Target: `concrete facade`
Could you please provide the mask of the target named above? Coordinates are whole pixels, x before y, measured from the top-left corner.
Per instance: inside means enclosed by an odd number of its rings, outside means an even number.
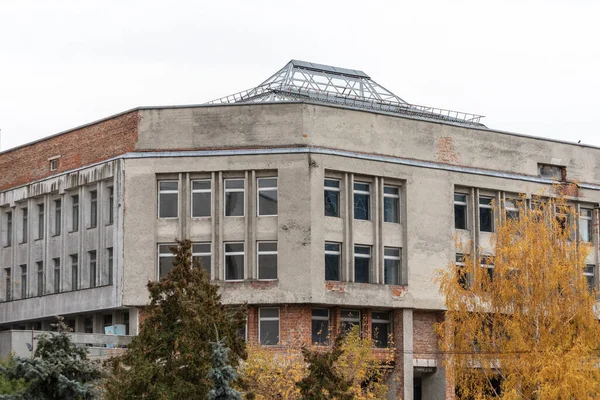
[[[397,349],[395,398],[451,398],[453,389],[447,385],[433,325],[443,319],[444,304],[434,280],[436,272],[455,260],[455,235],[491,253],[490,236],[479,224],[479,198],[494,198],[497,204],[521,194],[528,196],[550,190],[553,180],[540,174],[540,166],[551,165],[563,170],[561,186],[577,206],[591,211],[594,249],[587,262],[595,266],[596,284],[598,259],[598,205],[600,201],[600,149],[449,123],[307,102],[242,105],[148,108],[134,110],[0,155],[3,171],[14,171],[0,191],[1,248],[0,329],[46,329],[53,315],[65,315],[79,333],[102,334],[105,325],[126,324],[130,334],[135,334],[148,298],[146,283],[159,277],[161,247],[184,237],[204,247],[212,279],[221,286],[224,302],[235,304],[246,302],[250,305],[247,333],[248,341],[259,343],[269,322],[277,321],[278,346],[295,340],[311,342],[312,309],[327,309],[329,329],[341,329],[349,312],[356,313],[366,335],[372,330],[374,314],[386,319]],[[260,179],[276,178],[277,215],[259,216]],[[276,243],[276,279],[261,279],[261,243]],[[244,183],[236,198],[244,200],[242,216],[226,216],[227,181],[233,179]],[[339,216],[324,216],[324,191],[327,178],[338,183]],[[63,151],[81,155],[79,162],[59,163],[58,171],[46,171],[50,158],[61,156],[62,143],[75,133],[81,136]],[[336,279],[326,280],[325,243],[339,246],[339,271]],[[467,229],[454,229],[454,193],[465,194]],[[194,181],[204,181],[203,203],[211,216],[193,217]],[[176,214],[161,219],[161,182],[172,183],[166,198],[176,206]],[[396,280],[386,283],[386,258],[397,250],[400,266]],[[241,278],[227,279],[233,264],[226,245],[237,244]],[[102,131],[103,156],[88,146],[85,135],[92,137]],[[360,210],[355,207],[358,186],[369,193]],[[73,230],[74,196],[78,196],[79,229]],[[23,242],[23,210],[27,208],[27,242]],[[27,167],[31,162],[46,166],[28,176]],[[77,287],[73,286],[73,257],[77,255]],[[370,253],[365,271],[364,252],[355,257],[355,248]],[[363,220],[355,217],[367,207],[369,216]],[[54,284],[57,269],[60,273],[58,290]],[[0,355],[8,344],[0,340]],[[399,218],[387,216],[392,208]],[[28,289],[21,290],[24,275]],[[16,157],[27,152],[36,157]],[[43,279],[41,293],[37,277]],[[90,221],[95,208],[95,224]]]

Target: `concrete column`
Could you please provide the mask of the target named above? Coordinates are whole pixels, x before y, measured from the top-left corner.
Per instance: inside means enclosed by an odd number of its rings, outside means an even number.
[[[413,369],[413,309],[402,309],[403,333],[402,341],[403,347],[403,384],[404,400],[412,400],[414,396],[413,389],[414,372]]]

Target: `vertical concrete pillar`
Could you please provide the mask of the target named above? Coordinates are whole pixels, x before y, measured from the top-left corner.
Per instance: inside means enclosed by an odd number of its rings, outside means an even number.
[[[414,396],[413,389],[414,372],[413,367],[413,309],[402,309],[402,321],[403,333],[402,337],[403,357],[403,394],[405,400],[412,400]]]

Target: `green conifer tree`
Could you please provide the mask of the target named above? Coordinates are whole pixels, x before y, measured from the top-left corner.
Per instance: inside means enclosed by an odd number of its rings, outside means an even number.
[[[241,359],[246,358],[245,343],[239,332],[245,325],[245,307],[230,308],[223,305],[216,285],[211,284],[204,269],[196,261],[192,266],[191,241],[178,241],[178,246],[171,249],[175,255],[174,267],[167,276],[157,281],[149,282],[150,302],[138,336],[134,338],[126,354],[110,361],[111,373],[106,385],[106,398],[123,400],[132,399],[205,399],[213,386],[213,381],[207,376],[212,367],[211,353],[211,342],[218,341],[216,328],[225,338],[224,343],[230,350],[231,366],[236,367]]]
[[[229,364],[229,350],[224,344],[224,340],[222,339],[212,344],[212,360],[213,366],[207,377],[213,381],[213,387],[209,393],[208,398],[210,400],[241,400],[242,398],[240,393],[231,387],[231,383],[236,381],[238,377],[236,370]]]

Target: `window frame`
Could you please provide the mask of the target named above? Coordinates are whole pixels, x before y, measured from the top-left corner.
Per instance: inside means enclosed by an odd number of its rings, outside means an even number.
[[[107,186],[108,196],[108,220],[107,225],[110,225],[114,223],[114,186],[110,185],[112,186]]]
[[[494,256],[492,255],[483,255],[481,258],[480,263],[480,267],[483,268],[487,269],[488,276],[490,277],[490,282],[493,282],[494,278],[494,267],[495,269],[494,260]]]
[[[70,254],[71,270],[71,291],[78,290],[79,290],[79,275],[80,277],[79,268],[79,254]]]
[[[97,274],[98,270],[97,265],[98,267],[98,255],[96,250],[90,250],[88,252],[89,280],[89,288],[93,288],[98,287],[98,278]],[[93,270],[92,268],[93,265]]]
[[[80,223],[80,201],[79,203],[80,198],[79,194],[74,194],[70,196],[71,202],[71,232],[75,232],[79,231]]]
[[[358,283],[372,283],[373,255],[373,246],[371,245],[354,244],[353,258],[354,268],[354,277],[353,282]],[[369,259],[368,270],[368,282],[358,282],[356,278],[357,278],[356,260],[358,258]],[[368,256],[366,253],[357,253],[357,248],[362,248],[369,250]]]
[[[597,286],[596,277],[596,265],[594,264],[587,264],[584,268],[583,274],[586,280],[586,284],[588,288],[588,290],[592,291],[596,290]],[[592,278],[591,282],[591,286],[588,277]],[[588,268],[592,268],[591,272],[588,272]]]
[[[341,333],[345,336],[349,330],[345,328],[345,322],[354,324],[355,322],[359,327],[359,332],[362,336],[362,313],[360,309],[344,309],[340,309],[340,329]],[[356,312],[358,316],[357,318],[351,317],[343,317],[344,312],[351,313]]]
[[[226,282],[241,282],[245,280],[245,273],[247,260],[246,253],[246,245],[244,241],[233,241],[229,242],[223,242],[223,246],[224,276]],[[242,279],[227,279],[227,256],[237,256],[239,255],[243,255],[242,275]],[[227,252],[227,245],[231,244],[240,244],[243,246],[243,250],[240,253],[239,251],[235,252]]]
[[[158,179],[157,182],[157,216],[159,219],[163,219],[167,220],[172,219],[178,219],[180,214],[180,203],[179,199],[180,195],[180,183],[178,179]],[[176,202],[177,208],[176,215],[174,216],[165,217],[161,216],[161,194],[177,194]],[[177,189],[161,189],[161,183],[177,183]]]
[[[37,276],[37,296],[39,297],[44,295],[45,293],[45,284],[46,276],[44,268],[44,262],[42,261],[38,261],[36,262]]]
[[[191,218],[196,219],[207,219],[212,217],[213,211],[213,183],[211,178],[203,178],[199,179],[190,179],[190,210]],[[194,215],[194,195],[199,193],[209,193],[209,214],[204,216],[198,216]],[[211,185],[209,189],[194,189],[194,182],[207,182]]]
[[[578,234],[581,241],[587,243],[594,243],[593,236],[593,209],[586,207],[580,207],[579,214],[579,225]],[[582,220],[586,221],[587,226],[587,230],[588,240],[583,240],[583,236],[581,235],[582,229]],[[584,211],[589,213],[589,215],[584,215]]]
[[[13,299],[13,286],[12,271],[11,267],[6,267],[8,268],[4,268],[5,300],[6,301],[12,301]]]
[[[393,185],[389,185],[383,184],[383,195],[382,199],[383,201],[383,222],[388,223],[401,224],[401,195],[400,186]],[[385,199],[388,198],[397,199],[396,209],[397,221],[386,221],[386,204]],[[397,194],[386,193],[385,188],[393,189],[397,191]]]
[[[13,236],[13,214],[12,210],[9,210],[5,212],[6,218],[6,247],[10,247],[12,246]]]
[[[224,195],[223,203],[224,217],[246,217],[246,191],[247,187],[245,178],[225,178],[223,185],[223,197]],[[241,215],[227,215],[227,209],[228,211],[227,203],[228,199],[227,194],[230,193],[242,193],[243,202],[242,213]],[[227,188],[227,182],[236,180],[241,180],[243,183],[243,188]]]
[[[22,264],[20,265],[21,275],[21,297],[19,298],[23,299],[28,298],[28,268],[27,264]]]
[[[112,285],[113,284],[114,276],[114,270],[113,272],[114,264],[114,251],[113,247],[106,247],[107,261],[108,276],[107,277],[108,281],[108,285]]]
[[[157,280],[161,280],[160,269],[160,265],[161,257],[167,258],[175,258],[175,255],[171,252],[170,247],[177,246],[177,244],[175,243],[157,243],[157,259],[156,257],[157,263],[156,269],[157,275]],[[167,249],[168,249],[168,253],[161,253],[161,246],[168,246]],[[169,275],[167,273],[165,276]]]
[[[98,191],[95,189],[89,191],[89,203],[90,207],[89,212],[89,223],[88,228],[91,229],[98,227]]]
[[[62,231],[62,199],[58,198],[60,199],[56,199],[53,201],[54,207],[54,235],[56,236],[61,235]]]
[[[393,335],[393,328],[392,323],[393,319],[391,310],[374,310],[371,314],[371,336],[376,348],[388,348],[390,341],[389,335]],[[385,346],[381,346],[378,342],[381,340],[375,337],[375,329],[374,324],[383,325],[387,325],[387,334],[385,338]],[[387,312],[387,319],[374,318],[374,314],[382,314]]]
[[[384,246],[383,256],[384,268],[384,285],[402,285],[402,248],[388,246]],[[398,282],[396,283],[386,283],[386,274],[385,261],[387,260],[398,261],[398,268],[397,272]],[[386,250],[398,250],[398,256],[392,255],[386,255]]]
[[[324,192],[324,217],[339,218],[341,217],[341,197],[342,193],[341,186],[341,179],[335,178],[331,178],[325,177],[323,182]],[[326,211],[327,209],[327,191],[336,192],[337,194],[336,215],[327,215]],[[326,183],[328,181],[337,183],[337,187],[331,186],[327,186]]]
[[[20,243],[27,243],[28,241],[29,229],[29,218],[28,207],[21,207],[22,225],[22,239]]]
[[[469,206],[468,205],[468,201],[469,195],[466,193],[455,191],[453,195],[454,217],[454,230],[468,230],[469,226],[468,210]],[[465,228],[458,228],[456,222],[456,210],[457,206],[460,207],[464,207],[464,224]],[[464,201],[460,201],[455,198],[458,196],[464,196]]]
[[[53,284],[54,293],[61,293],[61,269],[60,258],[53,258],[53,264],[54,262],[53,271],[54,271],[53,280],[54,286]]]
[[[312,345],[321,346],[328,346],[330,342],[329,337],[330,332],[331,328],[331,312],[329,308],[313,307],[311,310],[311,339]],[[327,327],[327,333],[325,337],[325,340],[321,341],[315,341],[313,335],[313,330],[315,321],[326,321]],[[327,311],[327,316],[315,316],[314,313],[315,310],[323,310]]]
[[[263,346],[278,346],[281,340],[281,321],[280,323],[281,316],[280,307],[258,307],[258,334],[259,344]],[[278,325],[277,334],[278,332],[277,338],[277,342],[272,344],[267,344],[263,343],[262,332],[261,325],[263,321],[270,322],[277,321],[277,327]],[[278,317],[262,317],[260,312],[264,310],[277,310]]]
[[[257,217],[261,217],[278,216],[279,209],[278,206],[279,195],[278,186],[278,176],[267,176],[265,177],[256,177],[256,213]],[[260,214],[260,191],[275,191],[277,195],[277,210],[275,214]],[[270,180],[274,179],[276,183],[276,187],[268,187],[260,188],[260,180]]]
[[[372,182],[366,182],[358,180],[353,182],[353,219],[363,221],[372,221]],[[368,204],[366,205],[367,217],[366,219],[356,217],[356,194],[368,196]],[[368,191],[356,189],[356,184],[363,185],[368,185]]]
[[[325,241],[324,246],[324,257],[325,281],[336,282],[342,282],[342,243],[338,242],[331,242]],[[327,279],[327,264],[326,259],[327,255],[336,255],[338,258],[338,274],[339,280],[333,280]],[[335,245],[338,247],[338,251],[331,250],[327,250],[327,244],[331,245]]]
[[[494,208],[491,203],[495,200],[494,196],[481,195],[483,196],[478,196],[478,203],[479,225],[479,232],[493,233],[495,231],[494,214]],[[483,209],[490,210],[491,216],[490,222],[491,230],[481,230],[481,210]],[[482,204],[481,201],[485,199],[490,201],[490,204]]]
[[[207,266],[203,265],[202,267],[207,271],[209,280],[212,280],[212,274],[213,254],[212,249],[213,247],[211,242],[193,242],[191,246],[192,252],[192,261],[193,263],[194,257],[204,257],[209,256],[210,258],[210,265]],[[194,246],[196,245],[208,245],[209,247],[209,252],[194,252]]]
[[[517,220],[520,216],[520,212],[519,208],[518,203],[519,200],[511,197],[506,197],[504,200],[504,208],[507,221],[508,220]],[[515,215],[516,213],[516,217],[515,219]]]
[[[257,270],[257,274],[258,280],[265,281],[274,281],[278,280],[279,276],[279,272],[278,241],[266,240],[268,241],[257,241],[256,262]],[[260,255],[276,255],[276,264],[275,268],[276,276],[275,278],[260,278]],[[276,244],[276,250],[274,251],[270,250],[266,251],[260,251],[260,244]]]
[[[38,229],[37,236],[36,240],[39,240],[44,239],[45,231],[45,205],[42,201],[42,203],[37,203],[38,215]]]

